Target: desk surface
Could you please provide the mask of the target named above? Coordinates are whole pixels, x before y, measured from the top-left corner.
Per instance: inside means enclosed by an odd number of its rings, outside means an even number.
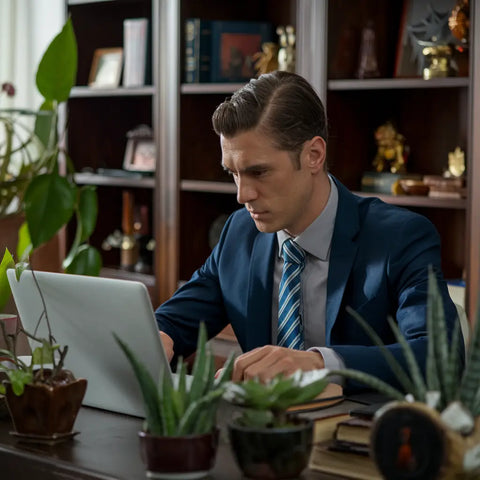
[[[26,479],[47,480],[57,479],[68,480],[76,479],[83,480],[145,480],[145,469],[140,457],[137,432],[141,429],[142,419],[126,416],[91,408],[83,407],[79,413],[75,427],[80,433],[71,440],[54,446],[23,443],[19,442],[7,432],[12,429],[9,417],[0,421],[0,477],[4,480],[22,480]],[[213,480],[239,480],[244,478],[236,465],[226,439],[225,428],[220,423],[222,434],[215,467],[209,478]],[[307,470],[302,475],[301,480],[331,480],[340,478]],[[344,411],[352,406],[351,402],[345,402],[338,406]],[[224,411],[222,417],[229,418],[229,412]]]

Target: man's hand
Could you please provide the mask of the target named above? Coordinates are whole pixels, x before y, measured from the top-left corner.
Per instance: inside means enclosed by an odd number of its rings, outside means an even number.
[[[270,380],[278,374],[290,375],[299,369],[305,371],[324,368],[324,361],[322,356],[319,352],[300,351],[277,346],[267,345],[255,349],[240,356],[235,360],[232,378],[233,381],[238,381],[251,379],[257,377],[263,382]]]
[[[161,331],[159,331],[161,341],[162,341],[164,349],[165,352],[168,360],[170,362],[173,357],[174,353],[174,351],[173,347],[174,343],[171,337],[165,333]]]

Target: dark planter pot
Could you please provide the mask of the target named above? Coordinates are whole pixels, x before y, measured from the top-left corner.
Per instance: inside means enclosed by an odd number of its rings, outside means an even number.
[[[192,435],[177,437],[157,436],[141,431],[139,433],[141,457],[147,468],[147,477],[151,478],[168,479],[177,478],[182,480],[203,478],[208,475],[209,471],[214,467],[219,437],[219,431],[217,428],[214,432],[200,435]]]
[[[11,389],[11,384],[6,381],[6,402],[17,434],[51,437],[72,432],[75,420],[81,405],[87,386],[87,379],[77,379],[69,383],[52,386],[39,383],[26,385],[23,395],[16,396]]]
[[[228,429],[231,446],[238,465],[246,477],[257,479],[284,479],[297,478],[308,464],[312,447],[313,435],[313,421],[306,419],[301,419],[296,426],[274,429],[259,429],[244,427],[232,423],[228,424]]]

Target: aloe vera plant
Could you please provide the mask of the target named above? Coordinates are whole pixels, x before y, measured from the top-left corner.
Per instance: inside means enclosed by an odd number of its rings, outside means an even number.
[[[441,412],[448,406],[454,403],[459,403],[474,417],[480,415],[480,385],[478,381],[480,377],[480,308],[468,350],[465,367],[462,373],[458,347],[461,337],[460,323],[456,322],[450,342],[448,336],[442,299],[435,275],[430,268],[429,273],[427,308],[427,322],[428,344],[425,379],[411,348],[392,318],[387,319],[401,347],[406,361],[408,371],[406,371],[386,348],[376,333],[352,308],[348,310],[365,330],[375,344],[381,348],[386,361],[394,372],[404,392],[393,387],[372,375],[352,369],[332,370],[329,375],[340,375],[362,383],[396,400],[405,400],[405,392],[414,400],[426,403]]]
[[[241,426],[264,428],[276,428],[288,426],[292,424],[288,410],[292,406],[311,401],[323,391],[328,382],[327,375],[328,371],[323,369],[304,372],[299,370],[289,377],[278,375],[267,383],[262,383],[257,378],[238,383],[231,382],[227,385],[224,397],[229,402],[242,406],[241,416],[236,419],[236,423]]]
[[[207,343],[207,335],[205,326],[202,322],[199,331],[196,354],[192,372],[191,382],[187,382],[187,365],[183,359],[179,358],[177,368],[177,377],[174,382],[170,375],[162,375],[157,385],[145,366],[127,344],[115,335],[116,340],[127,357],[134,371],[142,393],[145,407],[145,417],[144,430],[152,435],[165,436],[179,436],[209,433],[214,429],[216,422],[216,412],[225,388],[226,382],[231,377],[234,357],[230,355],[219,376],[215,378],[216,373],[213,354]]]

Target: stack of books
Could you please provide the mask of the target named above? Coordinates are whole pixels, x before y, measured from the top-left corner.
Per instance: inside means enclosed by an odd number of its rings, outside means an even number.
[[[465,186],[465,181],[463,177],[445,177],[437,175],[425,175],[423,178],[423,183],[429,186],[429,196],[439,198],[464,198],[467,194]]]
[[[314,447],[311,455],[309,467],[314,470],[342,476],[348,478],[364,480],[374,480],[382,478],[370,454],[370,438],[373,422],[371,418],[360,417],[347,415],[337,415],[318,419],[315,423]]]

